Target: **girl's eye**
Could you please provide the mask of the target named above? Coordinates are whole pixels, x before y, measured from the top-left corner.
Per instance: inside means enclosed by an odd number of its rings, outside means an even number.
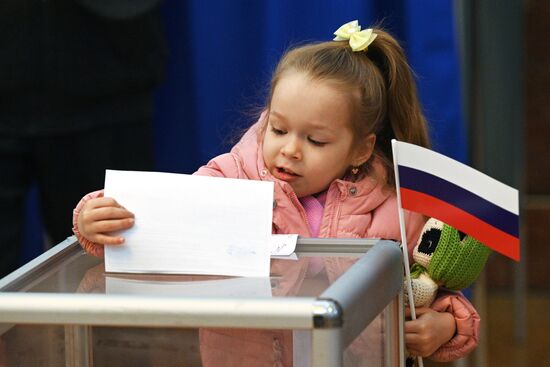
[[[274,134],[279,135],[284,135],[286,132],[284,130],[278,129],[274,127],[271,127],[271,130]]]
[[[312,144],[316,146],[320,146],[320,147],[325,145],[327,144],[326,142],[322,142],[311,138],[310,136],[308,139]]]

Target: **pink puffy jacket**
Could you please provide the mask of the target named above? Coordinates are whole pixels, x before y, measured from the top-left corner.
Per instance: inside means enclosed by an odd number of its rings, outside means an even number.
[[[328,189],[323,217],[318,237],[361,238],[380,238],[400,241],[400,235],[395,192],[384,184],[384,172],[379,166],[375,166],[375,174],[358,182],[335,180]],[[261,153],[262,149],[259,134],[259,122],[246,133],[238,144],[228,153],[218,156],[194,174],[211,176],[275,181],[273,221],[273,233],[296,233],[304,237],[311,237],[305,212],[296,195],[288,183],[275,179],[265,167]],[[252,330],[238,331],[226,329],[209,329],[201,332],[201,351],[204,366],[240,366],[245,365],[264,366],[292,366],[292,337],[290,331],[256,331]],[[458,331],[451,340],[439,348],[430,358],[437,361],[449,361],[464,357],[477,346],[479,327],[479,316],[467,299],[460,292],[442,292],[431,306],[434,310],[453,313]],[[81,236],[77,227],[78,214],[86,201],[99,195],[99,191],[85,196],[75,209],[73,218],[74,232],[87,252],[97,256],[102,256],[103,246],[91,242]],[[426,219],[417,213],[405,212],[405,219],[410,255]],[[350,261],[339,258],[327,258],[324,263],[331,282],[351,265]],[[293,265],[303,268],[288,273],[301,274],[280,290],[280,295],[292,293],[293,289],[299,288],[308,263],[300,261]],[[278,261],[272,261],[272,272],[283,264]]]

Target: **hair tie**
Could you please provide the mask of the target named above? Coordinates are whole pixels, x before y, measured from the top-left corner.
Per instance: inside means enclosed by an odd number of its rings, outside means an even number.
[[[361,27],[358,23],[358,20],[354,20],[343,25],[334,32],[335,38],[332,40],[337,41],[344,41],[349,40],[349,44],[351,48],[354,52],[362,51],[366,51],[368,47],[374,40],[377,36],[377,34],[373,32],[372,28],[364,29],[366,30],[361,31]]]

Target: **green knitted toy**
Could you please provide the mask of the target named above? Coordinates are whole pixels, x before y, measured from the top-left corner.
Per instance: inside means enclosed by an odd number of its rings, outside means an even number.
[[[416,307],[429,306],[434,300],[439,287],[454,290],[460,290],[466,288],[473,283],[482,270],[491,252],[489,248],[473,238],[436,219],[431,218],[425,224],[417,244],[413,251],[413,257],[415,261],[411,268],[411,274],[414,302]],[[408,305],[407,291],[405,292],[405,301]]]

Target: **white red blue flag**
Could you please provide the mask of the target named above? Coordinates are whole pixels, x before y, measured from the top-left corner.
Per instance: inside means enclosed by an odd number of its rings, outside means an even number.
[[[441,154],[419,146],[393,140],[392,145],[396,170],[396,185],[400,192],[401,208],[421,213],[438,219],[475,238],[492,249],[517,261],[520,259],[519,225],[519,208],[518,191],[470,167]]]

